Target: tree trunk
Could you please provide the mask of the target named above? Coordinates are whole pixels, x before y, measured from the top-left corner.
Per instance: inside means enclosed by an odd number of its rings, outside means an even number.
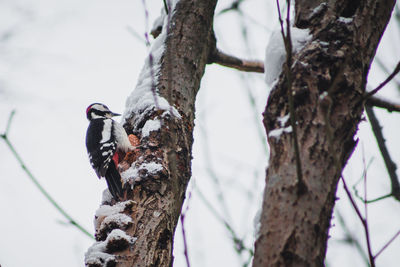
[[[132,133],[139,137],[141,146],[133,153],[129,153],[122,164],[132,168],[130,182],[134,183],[133,190],[127,187],[127,201],[113,205],[118,214],[113,214],[114,218],[125,218],[117,220],[107,219],[111,215],[98,212],[96,219],[96,238],[98,242],[90,248],[86,256],[86,264],[90,266],[172,266],[173,237],[185,196],[185,191],[191,175],[191,166],[195,100],[208,58],[210,48],[213,41],[212,34],[213,18],[216,0],[179,0],[176,5],[174,11],[170,11],[170,21],[163,31],[169,26],[169,30],[156,38],[165,38],[164,49],[154,51],[149,57],[148,66],[144,68],[142,75],[152,66],[155,74],[151,76],[153,90],[146,90],[153,95],[153,106],[145,105],[140,87],[147,81],[141,80],[128,100],[124,126],[128,133]],[[148,136],[143,134],[142,130],[148,120],[159,121],[161,127],[150,132]],[[110,238],[110,233],[115,229],[122,229],[130,238],[119,238],[115,233]],[[102,259],[96,258],[97,252],[107,253]],[[139,100],[136,107],[130,106],[135,98]],[[158,57],[157,52],[162,50],[162,55]],[[148,168],[153,164],[157,168]]]
[[[357,143],[354,137],[363,112],[366,78],[378,44],[388,22],[395,2],[394,0],[377,1],[373,0],[359,1],[347,0],[327,1],[315,1],[301,0],[296,2],[296,26],[300,28],[308,28],[313,36],[312,40],[303,49],[293,56],[291,70],[294,105],[297,121],[297,132],[304,188],[300,188],[295,161],[293,133],[283,133],[279,138],[269,137],[271,155],[267,172],[259,236],[255,244],[255,254],[253,266],[323,266],[326,250],[330,222],[335,201],[336,188],[343,169]],[[289,114],[287,76],[282,74],[279,82],[270,94],[264,115],[264,123],[267,133],[275,129],[290,126],[289,120],[285,126],[277,119]]]

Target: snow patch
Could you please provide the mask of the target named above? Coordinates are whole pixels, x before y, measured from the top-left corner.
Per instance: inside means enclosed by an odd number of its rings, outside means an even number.
[[[351,23],[353,20],[353,18],[339,17],[337,20],[340,22],[347,24]]]
[[[123,231],[119,229],[115,229],[110,232],[105,241],[99,241],[94,243],[88,250],[85,254],[85,266],[109,266],[109,263],[116,260],[114,255],[107,253],[111,243],[119,242],[120,245],[122,240],[127,245],[133,244],[137,239],[128,235]]]
[[[135,181],[140,181],[139,172],[142,170],[146,170],[148,174],[154,174],[158,172],[163,170],[163,168],[162,164],[154,162],[150,162],[148,163],[144,163],[137,167],[133,163],[130,168],[125,171],[121,173],[121,177],[124,183],[128,183],[131,184],[132,189]]]
[[[277,119],[279,122],[281,127],[284,127],[290,116],[290,114],[288,114],[282,117],[280,117]]]
[[[261,223],[261,214],[262,208],[258,209],[253,220],[254,231],[254,235],[256,241],[260,235]]]
[[[123,231],[119,229],[115,229],[111,231],[111,232],[107,237],[105,241],[105,243],[107,243],[114,240],[125,240],[127,243],[132,244],[138,239],[136,237],[132,237],[128,235]]]
[[[122,202],[119,202],[112,206],[110,205],[102,205],[96,210],[95,215],[97,217],[104,217],[119,213],[123,212],[125,210],[126,206],[131,204],[133,202],[131,201],[126,201]]]
[[[110,205],[101,205],[96,211],[94,220],[94,224],[96,231],[96,235],[100,234],[104,234],[104,230],[108,231],[111,227],[112,229],[116,228],[125,229],[134,222],[131,217],[123,213],[133,206],[135,202],[131,200],[127,200],[129,201],[119,202],[112,206]]]
[[[160,120],[156,119],[154,120],[150,120],[146,121],[146,122],[142,129],[142,138],[145,137],[149,136],[150,132],[155,131],[161,128],[161,124]]]
[[[96,242],[91,246],[85,254],[85,265],[88,266],[107,266],[110,262],[115,261],[115,256],[110,254],[106,253],[106,242]]]
[[[286,59],[286,52],[285,47],[280,29],[272,32],[269,42],[266,49],[265,62],[265,81],[271,88],[274,83],[275,84],[282,70],[282,66]],[[293,54],[296,53],[302,49],[312,37],[309,33],[309,29],[301,29],[291,26],[290,30],[292,45]]]
[[[279,139],[281,135],[285,132],[285,133],[289,133],[292,132],[292,126],[287,126],[289,127],[275,129],[269,132],[269,137]]]
[[[133,163],[130,168],[125,171],[121,173],[121,176],[123,183],[127,183],[127,182],[131,184],[133,189],[133,182],[137,180],[139,175],[138,171],[139,171]]]
[[[326,97],[328,96],[328,92],[326,91],[322,93],[321,93],[319,97],[320,100],[322,100]]]
[[[147,163],[143,163],[140,168],[140,170],[142,169],[146,169],[149,173],[153,174],[158,172],[162,170],[163,168],[163,166],[159,163],[154,162],[151,162]]]
[[[132,223],[133,223],[132,218],[122,213],[116,213],[118,214],[113,214],[108,216],[101,222],[100,229],[102,229],[108,225],[113,224],[121,228],[123,228],[127,226]]]
[[[322,41],[318,42],[322,45],[320,46],[329,46],[329,43],[324,41]]]
[[[161,9],[160,16],[157,18],[155,20],[151,29],[151,32],[156,31],[159,29],[157,28],[162,28],[164,23],[165,18],[166,16],[165,7],[162,7]]]
[[[158,218],[161,214],[162,213],[158,211],[154,211],[153,214],[154,217]]]
[[[313,10],[310,17],[311,17],[321,12],[327,5],[327,4],[328,3],[324,2],[322,3],[313,9]]]
[[[105,203],[111,203],[111,202],[113,198],[109,190],[110,189],[105,189],[102,194],[102,204]]]

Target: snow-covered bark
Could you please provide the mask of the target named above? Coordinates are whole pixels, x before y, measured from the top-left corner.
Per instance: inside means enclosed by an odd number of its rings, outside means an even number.
[[[136,87],[127,100],[123,120],[124,126],[129,134],[133,134],[140,139],[140,146],[135,151],[128,153],[120,164],[121,172],[125,185],[126,200],[120,203],[115,203],[105,194],[102,205],[97,213],[95,222],[97,242],[89,250],[86,256],[86,265],[94,266],[172,266],[172,252],[174,231],[176,227],[185,195],[186,187],[191,176],[191,152],[193,140],[192,133],[194,125],[194,108],[196,96],[209,54],[212,31],[212,24],[216,0],[190,0],[170,1],[166,3],[172,7],[168,15],[164,15],[156,22],[157,26],[162,25],[162,31],[154,41],[141,73]]]

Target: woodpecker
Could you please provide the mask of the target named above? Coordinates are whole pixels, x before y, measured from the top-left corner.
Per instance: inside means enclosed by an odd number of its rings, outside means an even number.
[[[95,171],[99,179],[104,177],[106,181],[111,194],[115,200],[120,200],[123,195],[121,176],[118,171],[118,151],[125,152],[135,149],[130,142],[125,129],[117,122],[111,118],[115,116],[120,116],[120,114],[111,112],[106,105],[99,103],[95,103],[88,106],[86,110],[87,119],[90,121],[86,135],[86,145],[89,158],[91,165]]]

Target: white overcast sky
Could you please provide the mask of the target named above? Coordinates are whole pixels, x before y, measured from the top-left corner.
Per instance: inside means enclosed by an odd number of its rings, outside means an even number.
[[[102,190],[106,187],[105,182],[98,180],[88,161],[84,141],[88,123],[85,116],[85,107],[94,102],[103,102],[115,112],[123,113],[126,99],[133,89],[147,53],[146,45],[129,31],[128,27],[144,37],[146,19],[142,0],[120,1],[94,0],[79,1],[75,0],[2,0],[0,4],[0,133],[4,130],[9,114],[14,108],[17,112],[12,123],[9,138],[29,168],[50,194],[82,225],[93,232],[93,216],[100,203]],[[245,237],[245,242],[249,247],[253,242],[253,218],[260,205],[267,161],[260,134],[264,134],[261,121],[269,87],[264,84],[262,74],[247,75],[248,88],[236,71],[213,65],[207,68],[196,103],[196,122],[192,181],[188,188],[192,195],[185,225],[192,266],[240,266],[247,255],[239,258],[234,252],[229,234],[201,199],[199,190],[220,214],[231,223],[239,237]],[[65,220],[36,189],[2,140],[0,141],[0,263],[3,267],[36,266],[46,267],[55,266],[64,267],[83,266],[84,252],[94,242],[67,224]],[[215,29],[219,48],[238,56],[263,60],[265,48],[271,31],[277,24],[274,1],[244,0],[244,18],[232,13],[216,16]],[[360,142],[353,159],[349,163],[344,175],[352,186],[362,174],[362,147],[367,162],[373,159],[368,175],[369,196],[373,198],[387,193],[390,189],[386,173],[368,124],[363,121],[358,135]],[[400,227],[399,203],[390,199],[370,205],[369,214],[373,247],[375,253]],[[327,258],[330,266],[358,266],[362,264],[355,249],[337,241],[344,235],[334,220]],[[396,162],[400,162],[399,137],[399,115],[376,111],[382,121],[390,152]],[[393,69],[400,57],[400,52],[396,47],[400,41],[398,29],[391,27],[378,54],[389,69]],[[339,185],[339,197],[338,206],[352,232],[365,244],[362,228]],[[398,266],[398,254],[400,243],[398,238],[377,260],[378,266]],[[175,266],[185,266],[180,225],[175,234]],[[149,25],[160,14],[162,0],[145,1],[149,11]],[[386,75],[375,66],[369,79],[372,87],[384,79]],[[394,87],[388,87],[380,94],[400,102],[399,93]],[[242,40],[242,24],[247,26],[250,52]],[[226,205],[221,205],[214,176],[223,194]],[[217,10],[228,7],[231,1],[219,1]],[[255,106],[250,105],[250,96],[255,98]]]

